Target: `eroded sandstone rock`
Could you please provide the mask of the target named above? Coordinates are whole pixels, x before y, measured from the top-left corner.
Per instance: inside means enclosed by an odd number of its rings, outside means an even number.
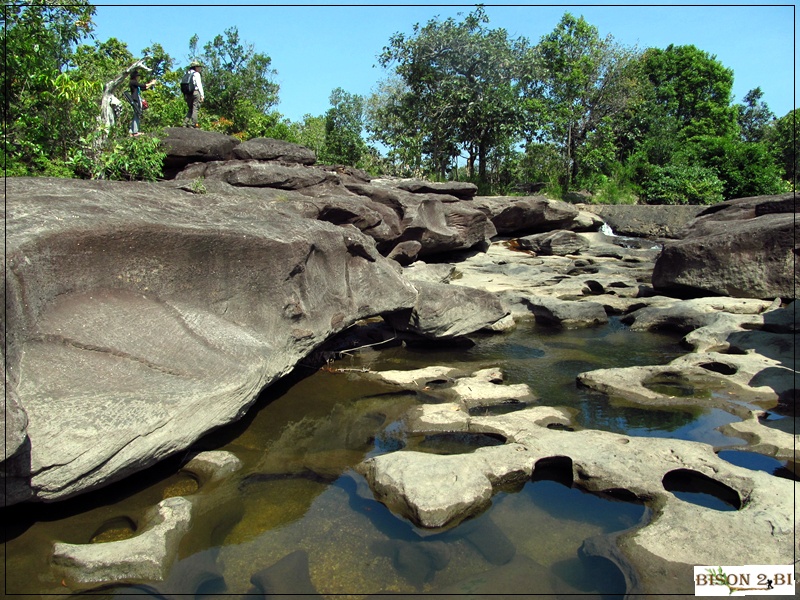
[[[81,584],[115,582],[162,581],[166,578],[169,568],[177,555],[177,548],[183,536],[190,528],[192,503],[182,497],[172,497],[162,501],[145,516],[145,524],[139,534],[129,539],[95,544],[72,544],[57,542],[54,547],[52,563],[73,581]]]
[[[239,418],[263,387],[291,370],[298,360],[327,338],[362,318],[412,307],[418,293],[358,230],[295,216],[244,193],[233,203],[213,193],[198,195],[161,184],[133,184],[36,178],[7,181],[7,296],[8,383],[28,417],[26,447],[6,464],[8,504],[27,499],[56,500],[112,482],[188,447],[205,432]]]
[[[481,197],[473,200],[472,205],[485,213],[493,223],[499,234],[526,233],[544,232],[556,229],[568,229],[570,225],[578,216],[578,209],[565,202],[548,199],[542,196],[518,197]]]
[[[234,147],[232,154],[235,158],[244,160],[249,159],[275,161],[285,164],[294,164],[311,165],[316,162],[316,157],[313,151],[303,146],[280,140],[269,138],[251,138]]]
[[[800,275],[795,257],[800,228],[794,213],[797,207],[790,194],[733,200],[707,208],[688,226],[682,239],[668,243],[655,265],[653,273],[653,286],[664,293],[687,297],[714,295],[769,299],[780,298],[789,299],[795,296],[795,283]],[[757,210],[760,205],[784,206],[780,212]]]

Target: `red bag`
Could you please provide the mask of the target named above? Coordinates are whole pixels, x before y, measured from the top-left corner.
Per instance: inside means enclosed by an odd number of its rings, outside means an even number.
[[[145,110],[149,108],[149,104],[147,102],[143,97],[141,100],[142,111],[143,110]]]

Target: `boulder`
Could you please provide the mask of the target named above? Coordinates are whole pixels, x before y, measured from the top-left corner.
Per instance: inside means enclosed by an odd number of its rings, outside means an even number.
[[[387,257],[394,260],[404,266],[409,265],[415,261],[418,256],[422,246],[421,242],[413,240],[400,242],[388,253]]]
[[[385,317],[393,326],[402,331],[409,331],[429,339],[444,339],[464,336],[489,326],[507,315],[508,311],[494,294],[486,291],[444,284],[417,280],[414,284],[418,291],[417,301],[412,310],[399,312]]]
[[[367,184],[359,183],[351,183],[345,184],[348,190],[361,196],[365,196],[373,202],[389,207],[398,215],[402,232],[395,242],[416,241],[422,244],[417,257],[423,257],[441,253],[467,249],[487,243],[498,232],[483,212],[475,209],[471,203],[444,202],[440,194],[413,193],[400,189],[372,183]]]
[[[240,139],[217,132],[210,132],[194,128],[173,127],[164,129],[166,135],[160,139],[167,155],[164,162],[164,177],[171,180],[184,168],[188,165],[195,162],[220,161],[227,160],[233,157],[233,149],[240,144]]]
[[[531,251],[537,254],[546,255],[558,255],[562,256],[579,254],[590,246],[589,242],[584,238],[578,234],[571,231],[561,230],[547,232],[548,233],[535,234],[519,238],[516,241],[520,248]]]
[[[357,196],[337,195],[326,194],[308,201],[317,209],[316,219],[339,225],[352,225],[376,241],[379,251],[385,252],[387,248],[392,247],[402,235],[403,231],[400,219],[392,209],[382,204],[370,201]],[[409,257],[415,256],[421,248],[420,243],[415,252],[410,252]],[[406,250],[410,250],[407,244]]]
[[[655,239],[659,238],[678,239],[682,237],[684,228],[705,208],[701,206],[633,205],[611,205],[587,204],[580,207],[584,210],[590,211],[600,216],[616,235]]]
[[[223,181],[233,186],[266,187],[287,190],[301,190],[324,184],[338,184],[338,179],[334,173],[315,167],[306,167],[298,165],[284,165],[276,163],[254,160],[226,160],[192,164],[177,175],[176,180],[190,180],[200,178]]]
[[[608,317],[602,304],[588,301],[571,301],[552,298],[531,297],[522,299],[528,309],[535,317],[537,322],[545,325],[569,328],[597,326],[608,322]]]
[[[406,278],[412,281],[425,281],[441,283],[448,283],[453,277],[455,270],[455,265],[448,263],[426,263],[422,261],[416,261],[403,269],[403,273]]]
[[[7,504],[26,500],[56,501],[113,482],[187,448],[206,432],[240,418],[263,388],[291,370],[298,361],[331,336],[363,318],[413,308],[418,293],[399,273],[395,263],[379,256],[372,239],[353,228],[302,218],[252,195],[192,194],[168,182],[159,184],[16,178],[7,180],[6,373],[9,395],[20,406],[11,413],[21,425],[23,410],[27,417],[24,443],[5,465]]]
[[[652,278],[653,287],[666,294],[687,297],[718,295],[748,298],[794,298],[796,294],[795,283],[800,275],[800,266],[796,262],[797,240],[800,235],[800,226],[793,211],[795,204],[791,195],[739,199],[712,206],[697,217],[687,228],[683,239],[667,243],[655,265]],[[759,206],[776,207],[790,212],[771,212],[778,209],[759,209]]]
[[[528,197],[481,197],[474,199],[471,205],[485,213],[494,225],[498,234],[510,234],[544,232],[556,229],[569,229],[570,224],[578,217],[579,210],[574,206],[562,201],[551,200],[542,196],[532,196]]]
[[[378,179],[373,179],[372,183],[380,186],[393,187],[410,192],[427,194],[431,193],[452,197],[449,201],[468,200],[473,198],[477,193],[478,189],[476,185],[468,182],[449,181],[447,182],[433,182],[416,179],[406,179],[380,178]]]
[[[303,146],[281,140],[260,137],[249,139],[233,148],[233,157],[243,160],[252,159],[278,162],[282,164],[290,164],[311,165],[316,162],[316,157],[313,151]]]

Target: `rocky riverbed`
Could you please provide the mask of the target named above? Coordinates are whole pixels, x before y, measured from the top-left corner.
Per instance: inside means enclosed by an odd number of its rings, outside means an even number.
[[[263,390],[291,371],[300,360],[323,360],[345,350],[403,339],[406,343],[461,344],[476,331],[505,332],[523,318],[549,328],[596,327],[615,315],[634,329],[679,331],[687,354],[665,365],[596,370],[579,374],[578,383],[618,401],[644,406],[713,406],[742,419],[726,426],[725,434],[743,438],[752,450],[797,464],[795,420],[795,202],[792,196],[740,199],[699,211],[628,207],[628,232],[650,237],[623,237],[601,232],[603,209],[576,206],[539,197],[476,198],[474,185],[371,178],[353,169],[317,166],[306,149],[270,140],[239,141],[201,131],[171,130],[168,163],[171,180],[153,184],[27,179],[6,180],[5,503],[54,502],[108,485],[187,450],[205,433],[241,418]],[[366,460],[358,467],[378,499],[424,532],[451,528],[486,509],[497,490],[554,468],[582,489],[644,503],[652,514],[639,528],[586,543],[582,552],[611,560],[624,575],[628,593],[691,593],[692,564],[789,564],[796,548],[794,482],[736,467],[717,457],[709,445],[580,429],[569,411],[538,405],[530,389],[505,384],[498,369],[462,374],[448,365],[433,365],[421,372],[357,374],[403,390],[431,388],[435,403],[416,408],[405,421],[412,431],[492,434],[505,442],[467,454],[442,456],[397,450]],[[156,505],[134,538],[102,545],[55,544],[52,567],[63,572],[76,590],[114,583],[159,582],[171,593],[168,568],[191,521],[210,509],[188,491]],[[235,455],[200,455],[186,468],[207,485],[223,487],[238,467]],[[725,513],[684,502],[672,492],[685,487],[711,490],[734,508]],[[476,415],[497,404],[522,407],[506,414]],[[790,415],[778,429],[764,417],[775,412]],[[266,594],[274,583],[274,572],[259,585]],[[612,220],[625,219],[621,206]]]

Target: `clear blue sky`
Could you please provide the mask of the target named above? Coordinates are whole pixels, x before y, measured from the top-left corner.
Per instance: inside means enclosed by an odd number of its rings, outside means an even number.
[[[200,47],[233,25],[238,28],[241,40],[253,44],[256,50],[271,57],[280,87],[279,112],[296,122],[305,114],[322,115],[329,107],[329,94],[337,86],[351,93],[369,95],[388,73],[377,65],[377,56],[395,32],[410,33],[415,23],[423,24],[437,16],[441,19],[469,13],[475,4],[450,2],[438,4],[417,2],[415,6],[399,6],[404,2],[378,2],[356,6],[339,6],[330,2],[290,6],[240,0],[236,4],[202,1],[185,7],[144,0],[132,7],[123,0],[106,0],[97,5],[95,37],[101,41],[113,36],[126,43],[135,56],[152,43],[160,43],[179,64],[187,64],[189,38],[197,33]],[[734,97],[738,103],[747,91],[760,86],[769,107],[779,118],[795,108],[795,7],[762,0],[738,5],[704,2],[705,6],[688,4],[629,6],[592,1],[575,4],[563,2],[538,3],[509,1],[485,4],[492,28],[505,28],[512,37],[524,36],[534,44],[554,29],[565,11],[582,16],[604,36],[609,35],[624,46],[657,47],[692,44],[711,54],[734,71]]]

